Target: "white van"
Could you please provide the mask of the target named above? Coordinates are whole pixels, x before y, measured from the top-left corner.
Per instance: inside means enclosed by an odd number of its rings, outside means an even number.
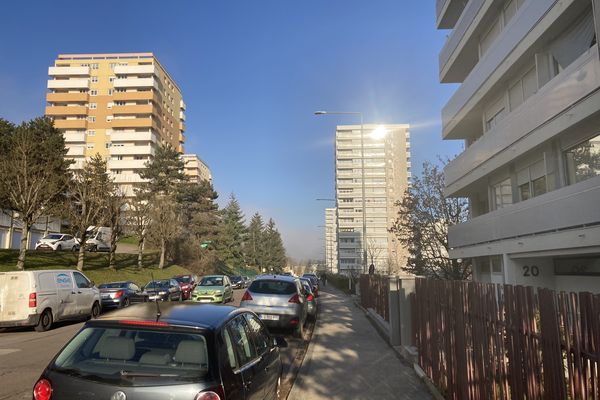
[[[0,272],[0,327],[34,326],[36,330],[41,332],[49,329],[55,321],[90,317],[94,318],[100,315],[101,309],[100,294],[98,288],[82,272],[71,270],[37,270],[31,271]]]
[[[86,241],[86,249],[93,252],[98,251],[110,251],[110,241],[112,229],[108,227],[102,227],[90,226],[87,230],[88,237]]]

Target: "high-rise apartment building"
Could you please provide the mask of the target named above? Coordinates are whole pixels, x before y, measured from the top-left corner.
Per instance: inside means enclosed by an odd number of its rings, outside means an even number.
[[[212,183],[212,177],[211,172],[207,164],[195,154],[185,154],[181,156],[181,157],[185,164],[184,172],[188,177],[191,182],[199,183],[202,181],[208,181]]]
[[[339,269],[341,273],[350,271],[363,272],[365,263],[363,255],[366,248],[367,265],[374,264],[376,270],[381,272],[398,271],[406,257],[406,252],[396,240],[395,235],[387,231],[397,215],[397,207],[393,204],[402,197],[409,184],[410,174],[410,158],[409,125],[402,124],[392,125],[379,125],[365,124],[361,132],[361,125],[348,125],[336,126],[336,187],[337,233]],[[363,239],[363,215],[366,222],[366,238]],[[362,133],[364,146],[360,144]],[[364,179],[364,198],[363,195],[363,177]]]
[[[337,237],[337,223],[336,208],[325,208],[325,259],[326,271],[330,273],[338,273],[338,259],[337,252],[338,248]]]
[[[475,279],[484,282],[520,284],[553,288],[557,290],[581,290],[600,291],[600,144],[600,61],[598,49],[599,9],[593,10],[593,1],[585,0],[468,0],[437,0],[437,16],[438,28],[451,30],[439,57],[441,83],[461,83],[442,111],[443,139],[448,140],[463,140],[465,150],[445,168],[445,194],[450,197],[467,197],[470,204],[470,221],[449,228],[450,257],[473,259]]]
[[[183,154],[185,122],[185,107],[179,87],[152,53],[124,53],[120,54],[79,54],[59,55],[48,71],[49,75],[46,114],[54,119],[55,127],[63,131],[68,151],[67,155],[74,160],[73,168],[81,168],[83,161],[98,153],[107,160],[110,173],[127,195],[133,195],[132,186],[142,181],[138,173],[153,156],[158,145],[169,144]]]

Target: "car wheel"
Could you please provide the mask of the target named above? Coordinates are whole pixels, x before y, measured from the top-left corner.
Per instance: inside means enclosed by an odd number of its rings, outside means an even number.
[[[98,318],[100,316],[101,310],[100,306],[98,302],[95,302],[92,307],[91,312],[91,318],[94,319]]]
[[[128,307],[130,304],[130,300],[129,298],[125,298],[123,301],[122,306],[124,308]]]
[[[49,330],[52,325],[53,319],[51,310],[47,309],[46,309],[41,315],[37,325],[35,326],[35,330],[38,332],[44,332],[48,330]]]
[[[97,247],[96,245],[92,245],[94,246],[90,247],[90,252],[97,252]]]
[[[56,251],[61,251],[62,250],[62,246],[59,244],[58,246],[57,244]]]
[[[296,328],[293,333],[293,335],[295,338],[304,339],[304,324],[300,322]]]
[[[72,249],[73,252],[76,252],[77,250],[77,246],[73,246]]]

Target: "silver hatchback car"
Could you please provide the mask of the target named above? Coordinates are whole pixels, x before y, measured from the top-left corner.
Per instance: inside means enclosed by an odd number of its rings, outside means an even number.
[[[242,298],[241,306],[249,309],[255,312],[266,326],[272,328],[294,329],[294,336],[302,338],[304,334],[304,325],[307,318],[308,306],[305,295],[304,289],[298,278],[280,275],[267,275],[257,277],[251,284]]]

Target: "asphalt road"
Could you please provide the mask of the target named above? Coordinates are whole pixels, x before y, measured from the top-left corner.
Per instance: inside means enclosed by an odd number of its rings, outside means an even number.
[[[60,324],[48,332],[41,333],[35,332],[33,328],[13,329],[0,331],[0,400],[15,399],[31,399],[33,385],[49,361],[84,324],[80,323],[66,323]],[[308,344],[283,332],[272,332],[276,335],[284,335],[289,347],[280,349],[283,366],[283,374],[282,379],[285,396],[290,389]],[[229,303],[238,307],[245,290],[235,290],[234,295],[234,303]],[[312,327],[309,327],[307,338],[312,334]]]

